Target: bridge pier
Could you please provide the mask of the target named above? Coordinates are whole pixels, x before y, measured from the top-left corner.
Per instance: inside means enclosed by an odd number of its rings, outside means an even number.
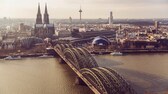
[[[55,57],[59,56],[55,51],[55,50],[51,48],[48,48],[46,49],[48,54],[53,55]]]
[[[78,85],[88,86],[86,84],[80,77],[76,76],[75,80],[75,84]]]
[[[61,57],[57,57],[58,62],[61,64],[65,64],[65,62]]]

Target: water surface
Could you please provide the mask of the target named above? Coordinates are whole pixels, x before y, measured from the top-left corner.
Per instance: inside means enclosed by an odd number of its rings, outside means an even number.
[[[65,64],[59,64],[57,60],[58,59],[52,58],[47,59],[37,58],[26,58],[28,59],[18,60],[12,60],[14,61],[6,60],[0,60],[0,94],[93,94],[91,90],[87,87],[85,86],[75,85],[75,78],[76,76],[74,72]]]
[[[116,70],[120,74],[126,79],[139,94],[147,93],[152,94],[167,94],[168,92],[168,54],[163,54],[165,53],[160,54],[154,53],[156,54],[136,54],[120,56],[113,56],[109,55],[101,56],[97,56],[95,57],[99,65],[100,66],[105,67],[109,67]]]
[[[89,88],[85,86],[75,85],[75,80],[76,74],[71,70],[67,64],[59,64],[56,58],[50,58],[46,59],[40,58],[25,58],[22,60],[0,60],[0,94],[93,94],[93,93]],[[98,62],[99,66],[103,67],[107,67],[111,68],[115,70],[127,80],[130,84],[138,93],[139,94],[149,93],[150,94],[166,94],[167,91],[168,93],[168,54],[131,54],[133,55],[115,56],[107,55],[99,56],[95,56],[96,61]]]

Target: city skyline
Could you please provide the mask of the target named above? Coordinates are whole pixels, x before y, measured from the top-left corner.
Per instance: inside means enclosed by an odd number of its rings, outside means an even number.
[[[80,0],[82,1],[76,0],[29,0],[30,1],[22,0],[1,0],[0,3],[0,9],[1,13],[0,18],[6,17],[9,18],[35,18],[37,13],[38,2],[39,3],[40,3],[42,15],[44,12],[45,3],[47,3],[48,7],[48,11],[50,15],[50,18],[63,19],[67,19],[71,16],[72,18],[79,19],[79,14],[80,4],[82,8],[82,17],[83,19],[87,19],[108,18],[109,16],[110,11],[113,11],[114,20],[116,18],[134,18],[132,19],[141,18],[139,19],[148,18],[168,18],[168,14],[166,10],[168,10],[168,1],[166,0],[105,0],[107,1],[101,0]]]

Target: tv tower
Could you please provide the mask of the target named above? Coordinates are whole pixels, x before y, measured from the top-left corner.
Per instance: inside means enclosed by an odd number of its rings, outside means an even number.
[[[80,17],[80,24],[82,19],[81,17],[82,15],[82,10],[80,5],[80,11],[79,9]]]

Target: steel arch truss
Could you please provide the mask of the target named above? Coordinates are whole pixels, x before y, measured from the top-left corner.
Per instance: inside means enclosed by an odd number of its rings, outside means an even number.
[[[88,51],[83,48],[67,48],[64,50],[64,54],[65,58],[67,58],[70,62],[71,60],[71,62],[78,70],[84,68],[91,68],[98,67],[98,65],[95,60],[90,54]]]
[[[68,48],[72,48],[74,47],[70,44],[57,44],[54,48],[58,49],[61,53],[62,51],[63,53],[64,49]]]
[[[61,56],[65,59],[69,61],[69,63],[70,63],[78,70],[80,74],[90,82],[101,94],[136,94],[136,93],[126,81],[115,71],[109,68],[99,67],[96,61],[93,57],[89,52],[87,49],[83,48],[75,48],[71,45],[67,44],[58,44],[53,48],[57,51],[59,51],[60,55]]]
[[[135,92],[131,87],[118,73],[113,70],[109,68],[98,67],[96,68],[90,68],[92,69],[85,68],[81,70],[82,75],[92,83],[92,85],[94,85],[97,89],[98,90],[103,94],[135,94]]]

